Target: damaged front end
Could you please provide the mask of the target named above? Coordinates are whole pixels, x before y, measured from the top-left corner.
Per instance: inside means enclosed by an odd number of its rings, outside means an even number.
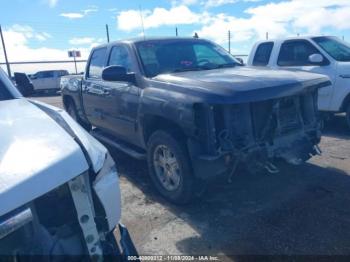
[[[256,171],[264,169],[271,173],[277,173],[278,169],[274,163],[281,159],[291,164],[301,164],[313,156],[320,153],[318,146],[321,137],[317,106],[317,90],[310,90],[302,94],[250,103],[234,104],[217,104],[213,105],[201,104],[195,104],[195,115],[197,130],[197,139],[189,140],[189,148],[192,158],[194,171],[198,177],[207,178],[224,173],[233,174],[240,163],[244,164],[249,170]]]

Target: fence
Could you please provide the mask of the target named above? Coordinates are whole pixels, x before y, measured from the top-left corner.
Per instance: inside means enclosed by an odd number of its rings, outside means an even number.
[[[34,73],[38,71],[49,70],[66,70],[71,73],[76,73],[84,72],[86,63],[86,60],[77,60],[76,63],[76,68],[75,66],[75,62],[70,60],[62,60],[60,61],[35,61],[13,62],[9,62],[12,74],[12,76],[14,72],[17,72]],[[0,65],[5,71],[7,70],[6,65],[7,64],[2,62]]]

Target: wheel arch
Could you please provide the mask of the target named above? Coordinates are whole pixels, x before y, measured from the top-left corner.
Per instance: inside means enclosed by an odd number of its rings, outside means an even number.
[[[340,109],[341,112],[345,112],[348,105],[350,105],[350,92],[344,99],[342,105]]]
[[[160,130],[166,131],[176,135],[182,138],[186,137],[186,134],[182,127],[177,123],[162,116],[148,114],[143,117],[143,139],[146,146],[148,142],[150,137],[155,131]]]
[[[67,110],[67,109],[70,103],[71,105],[71,103],[74,104],[76,107],[74,99],[70,96],[68,95],[63,95],[62,99],[64,108]]]

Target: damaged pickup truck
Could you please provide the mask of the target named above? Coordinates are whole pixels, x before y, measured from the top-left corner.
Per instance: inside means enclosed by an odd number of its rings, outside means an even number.
[[[119,223],[121,215],[121,201],[118,175],[115,164],[105,147],[85,131],[62,110],[23,98],[0,68],[0,257],[0,261],[86,261],[93,257],[93,261],[118,260],[128,255],[138,255],[126,228]],[[122,245],[118,245],[114,236],[114,228],[119,227]]]
[[[116,42],[94,48],[91,53],[84,76],[63,80],[62,95],[65,108],[81,125],[90,130],[92,126],[96,127],[91,133],[100,140],[116,147],[134,157],[147,159],[151,178],[158,191],[167,199],[176,203],[186,203],[203,190],[206,181],[220,175],[233,176],[238,164],[244,164],[251,170],[264,170],[274,173],[279,171],[274,162],[281,159],[293,164],[301,164],[313,155],[320,153],[318,146],[321,137],[319,120],[317,110],[317,89],[331,84],[328,78],[317,74],[252,68],[244,66],[221,47],[209,41],[201,39],[173,38],[159,38],[157,39],[139,39]]]

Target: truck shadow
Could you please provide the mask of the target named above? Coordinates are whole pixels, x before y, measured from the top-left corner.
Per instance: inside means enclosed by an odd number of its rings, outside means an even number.
[[[203,198],[188,206],[175,206],[167,202],[157,195],[151,184],[145,162],[134,160],[123,154],[111,149],[112,155],[118,164],[118,171],[143,194],[123,192],[123,212],[128,216],[138,213],[144,223],[134,230],[140,230],[154,218],[164,222],[153,223],[148,232],[144,232],[143,237],[136,237],[140,254],[154,250],[160,254],[172,252],[170,241],[174,243],[175,249],[183,254],[202,255],[216,255],[221,254],[237,260],[242,260],[241,255],[319,255],[350,254],[350,176],[341,170],[325,168],[308,163],[298,167],[284,166],[279,175],[249,174],[242,171],[234,177],[232,184],[228,184],[224,178],[211,183]],[[165,235],[167,245],[161,245],[157,236]],[[160,218],[168,212],[172,214],[172,219]],[[141,223],[123,215],[127,226],[129,218],[136,223]],[[173,235],[165,228],[173,226]],[[132,205],[134,201],[138,201],[137,207]],[[147,248],[144,247],[145,238],[147,238]],[[167,209],[160,214],[159,208]],[[190,231],[196,234],[182,234]],[[143,196],[145,201],[139,201]],[[158,247],[152,250],[151,246]]]
[[[347,125],[345,116],[346,115],[342,114],[340,115],[336,115],[330,120],[326,122],[325,127],[322,133],[324,135],[336,138],[345,139],[349,139],[350,137],[350,129]]]

